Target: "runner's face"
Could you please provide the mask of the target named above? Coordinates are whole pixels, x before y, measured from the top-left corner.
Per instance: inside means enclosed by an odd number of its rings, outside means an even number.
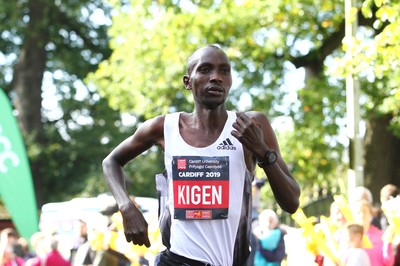
[[[202,104],[211,109],[213,109],[225,103],[225,101],[229,93],[232,84],[231,67],[228,59],[225,53],[218,49],[211,47],[207,47],[197,51],[197,56],[193,59],[197,61],[193,68],[193,70],[188,78],[187,85],[191,88],[196,103]]]

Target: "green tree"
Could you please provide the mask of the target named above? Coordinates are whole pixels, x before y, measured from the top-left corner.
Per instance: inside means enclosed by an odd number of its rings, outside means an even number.
[[[30,160],[36,193],[39,207],[46,202],[65,200],[75,196],[92,196],[108,191],[102,176],[101,161],[112,148],[124,138],[132,133],[134,124],[125,127],[119,112],[110,108],[107,101],[101,98],[95,90],[85,85],[82,80],[88,73],[97,69],[99,63],[110,55],[107,32],[109,21],[110,6],[101,1],[92,0],[80,1],[29,0],[9,1],[0,0],[0,16],[2,20],[0,31],[2,35],[0,59],[2,63],[0,70],[0,85],[8,94],[17,111],[20,127],[23,133]],[[146,161],[136,169],[147,171],[149,166]],[[154,191],[144,189],[142,194],[155,195]],[[150,187],[151,180],[139,184]],[[45,103],[51,101],[51,110]]]
[[[101,95],[108,98],[112,107],[122,110],[132,110],[147,117],[178,109],[191,111],[191,97],[183,88],[181,83],[185,60],[189,53],[200,46],[209,43],[218,43],[226,50],[233,64],[238,85],[232,91],[229,106],[237,106],[240,95],[249,95],[252,100],[251,108],[263,111],[272,118],[282,115],[291,116],[294,122],[294,130],[282,149],[285,157],[292,166],[292,171],[302,185],[305,195],[311,194],[315,186],[333,191],[344,190],[346,163],[343,159],[346,143],[340,140],[340,130],[345,124],[345,92],[343,78],[328,77],[333,57],[344,56],[341,47],[344,34],[344,1],[311,1],[303,0],[257,1],[142,1],[124,2],[113,1],[115,13],[110,31],[112,54],[109,59],[101,63],[98,71],[88,76],[88,82],[93,82]],[[285,94],[294,88],[286,88],[284,76],[292,67],[305,69],[305,85],[297,91],[298,101],[288,102]],[[361,29],[368,31],[371,39],[379,35],[387,24],[376,24],[378,14],[376,6],[368,2],[371,11],[369,16],[356,11]],[[394,182],[399,179],[398,175],[384,176],[381,180]],[[372,189],[377,183],[375,179],[367,179],[366,185]],[[378,85],[365,82],[362,89],[367,90]],[[385,146],[386,150],[398,156],[395,147]],[[371,159],[367,150],[365,165],[371,165]],[[386,131],[386,135],[398,141],[392,131]],[[367,168],[367,175],[381,167],[376,164],[374,170]],[[398,171],[398,166],[391,164],[392,173]],[[375,125],[370,130],[376,133],[380,127]],[[365,111],[365,118],[369,123],[372,119]],[[379,146],[381,142],[372,142],[373,147]],[[394,157],[385,157],[391,163]],[[286,109],[277,108],[285,103]]]
[[[362,2],[361,11],[365,18],[374,19],[373,27],[366,29],[354,38],[345,42],[344,50],[353,47],[350,53],[352,57],[336,58],[337,67],[332,69],[332,73],[345,76],[348,72],[358,77],[362,86],[364,99],[363,104],[366,120],[366,134],[364,143],[365,153],[365,180],[378,200],[380,188],[388,183],[399,185],[400,168],[397,162],[399,154],[400,142],[400,75],[398,67],[400,63],[400,39],[397,34],[400,29],[400,1],[376,0],[369,0]],[[353,42],[353,46],[347,46],[348,42]]]
[[[106,33],[107,25],[96,24],[91,16],[99,7],[107,12],[107,7],[100,5],[95,1],[69,1],[68,3],[57,1],[40,0],[38,1],[0,1],[0,16],[4,18],[1,27],[2,36],[1,47],[2,55],[7,59],[1,69],[2,74],[1,84],[9,94],[17,110],[20,127],[25,137],[29,157],[39,206],[48,201],[65,198],[69,195],[78,193],[84,188],[85,183],[72,182],[81,180],[93,166],[93,160],[89,166],[82,158],[71,152],[70,148],[74,142],[69,131],[73,131],[69,124],[74,124],[78,118],[71,115],[88,109],[90,105],[97,104],[90,110],[97,109],[106,108],[107,104],[105,100],[96,100],[96,95],[79,84],[79,80],[83,78],[87,73],[96,69],[98,63],[109,55],[108,40]],[[54,88],[62,97],[60,103],[61,112],[57,115],[57,110],[46,110],[42,103],[42,94],[47,94]],[[82,89],[86,95],[86,101],[73,101]],[[87,131],[89,124],[80,128],[75,131]],[[94,160],[96,156],[90,155],[88,159]],[[108,117],[113,120],[115,114]],[[61,99],[57,95],[54,100]]]
[[[1,75],[0,84],[8,93],[15,106],[28,148],[39,203],[64,199],[76,195],[90,195],[107,190],[101,176],[100,162],[112,147],[134,131],[134,127],[125,127],[119,112],[131,114],[136,118],[134,125],[151,116],[178,109],[190,111],[192,104],[190,94],[184,90],[181,81],[187,55],[199,46],[208,43],[219,43],[227,50],[234,66],[236,86],[232,91],[229,106],[235,108],[244,95],[251,98],[251,109],[262,110],[272,118],[283,115],[292,117],[294,124],[293,132],[278,132],[284,155],[303,187],[303,194],[310,195],[315,185],[324,190],[332,188],[341,190],[347,162],[342,160],[347,145],[340,140],[339,130],[345,125],[345,94],[343,78],[330,76],[334,57],[343,57],[341,46],[344,35],[344,1],[318,1],[298,0],[260,1],[245,0],[241,1],[110,1],[114,13],[112,26],[107,35],[110,7],[97,0],[73,1],[28,0],[8,1],[0,0],[0,9],[2,40],[0,44]],[[348,66],[356,66],[354,73],[359,74],[363,93],[363,115],[367,124],[367,135],[365,139],[366,183],[377,197],[377,190],[386,182],[398,183],[400,172],[396,162],[399,155],[399,100],[397,67],[398,61],[398,29],[399,7],[397,1],[368,1],[363,3],[363,12],[357,12],[362,36],[355,62],[344,62]],[[127,167],[128,173],[135,181],[129,188],[136,195],[154,195],[152,174],[163,170],[160,154],[155,148]],[[301,89],[289,87],[283,77],[294,68],[305,69],[305,85]],[[41,95],[55,94],[60,109],[46,110]],[[286,95],[297,89],[298,101],[292,101]],[[80,82],[90,73],[87,84]],[[373,80],[368,74],[367,68],[374,73]]]

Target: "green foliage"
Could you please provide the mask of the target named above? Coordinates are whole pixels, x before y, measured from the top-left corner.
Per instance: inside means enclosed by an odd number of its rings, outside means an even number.
[[[233,108],[238,108],[238,100],[243,93],[251,97],[251,109],[263,111],[270,116],[291,115],[296,124],[294,134],[286,136],[289,140],[283,150],[294,175],[304,186],[309,187],[316,185],[337,187],[337,167],[342,166],[343,144],[338,140],[339,120],[344,116],[344,94],[342,84],[329,84],[322,74],[321,79],[308,83],[307,87],[299,91],[300,107],[297,103],[279,112],[275,106],[284,105],[281,101],[288,91],[284,86],[285,65],[289,61],[318,49],[322,45],[322,41],[338,29],[343,21],[343,1],[232,1],[188,3],[180,5],[170,1],[132,1],[127,5],[115,5],[116,11],[110,33],[113,53],[109,59],[101,63],[98,71],[89,75],[87,81],[95,85],[101,95],[108,98],[112,107],[124,111],[133,111],[137,114],[143,114],[145,118],[170,111],[179,110],[191,111],[192,107],[191,95],[183,91],[182,78],[185,72],[186,59],[196,48],[209,43],[217,43],[226,51],[231,60],[237,78],[228,105]],[[315,60],[321,60],[318,56],[316,52]]]
[[[133,110],[148,117],[165,112],[172,106],[190,111],[191,95],[183,91],[182,77],[185,72],[185,63],[188,55],[200,46],[209,43],[219,43],[225,48],[230,56],[237,72],[244,84],[254,84],[262,81],[265,56],[264,48],[256,43],[253,38],[247,37],[252,35],[254,31],[254,26],[267,23],[266,13],[257,14],[259,10],[268,8],[268,4],[250,3],[249,12],[245,12],[242,6],[236,6],[227,2],[219,5],[208,5],[202,2],[201,6],[193,6],[193,9],[178,9],[174,6],[157,5],[153,3],[146,5],[145,1],[132,1],[131,7],[127,12],[123,6],[113,19],[113,25],[110,30],[111,40],[111,46],[114,50],[110,59],[102,63],[96,74],[90,76],[89,80],[95,83],[102,95],[110,99],[111,106],[123,110]],[[249,58],[249,62],[244,62],[241,58]],[[244,46],[248,46],[246,50],[238,49]]]
[[[96,70],[99,63],[110,55],[108,29],[111,7],[103,1],[93,0],[78,1],[72,0],[64,1],[40,0],[48,15],[44,20],[49,35],[46,52],[47,58],[43,92],[45,102],[50,102],[48,97],[53,97],[50,109],[45,104],[42,109],[43,113],[44,145],[35,141],[35,133],[24,132],[25,140],[32,169],[38,169],[36,179],[40,180],[40,196],[45,202],[66,200],[76,196],[93,196],[109,191],[102,176],[101,161],[119,143],[134,132],[134,123],[128,126],[124,125],[121,114],[110,108],[107,101],[99,96],[96,91],[82,83],[82,79],[90,72]],[[0,16],[3,22],[0,26],[2,37],[0,59],[6,59],[0,69],[0,85],[6,87],[11,99],[14,95],[11,82],[14,66],[25,41],[33,34],[28,28],[28,20],[38,2],[26,0],[18,1],[0,1]],[[154,174],[161,171],[158,163],[159,151],[152,151],[142,157],[134,167],[129,166],[127,170],[128,179],[136,179],[134,186],[131,181],[128,189],[130,193],[145,196],[154,196]],[[140,123],[141,116],[135,118]]]
[[[366,112],[371,113],[391,114],[392,118],[390,124],[393,132],[400,137],[400,67],[400,38],[398,34],[400,27],[400,5],[399,1],[375,0],[377,1],[368,0],[363,3],[362,11],[365,16],[371,17],[373,12],[372,7],[378,8],[375,13],[376,19],[374,26],[375,30],[383,27],[376,36],[367,31],[365,35],[360,35],[348,41],[344,47],[350,55],[345,58],[336,58],[337,66],[334,70],[336,75],[346,76],[347,74],[352,75],[359,76],[362,83],[363,92],[368,96],[368,101],[366,105]]]
[[[47,111],[47,106],[42,106],[44,139],[42,145],[35,141],[35,132],[23,132],[30,161],[33,169],[37,169],[35,179],[39,181],[39,198],[43,200],[40,204],[52,201],[66,200],[76,195],[87,193],[95,195],[106,190],[101,171],[101,161],[114,145],[128,135],[115,124],[120,120],[120,114],[109,109],[107,102],[94,93],[89,91],[80,81],[88,72],[96,69],[99,62],[109,56],[110,50],[108,46],[107,25],[107,12],[111,11],[103,2],[94,0],[78,1],[63,1],[41,0],[40,3],[48,15],[44,21],[49,35],[46,51],[47,60],[43,89],[43,96],[53,95],[52,109]],[[21,49],[34,32],[28,28],[29,19],[33,14],[35,7],[40,1],[6,1],[0,0],[0,16],[2,20],[0,27],[2,33],[1,52],[0,84],[4,86],[13,100],[15,95],[12,85],[13,68],[16,63]],[[100,22],[94,20],[92,15],[96,12],[104,12],[104,20]],[[102,141],[107,135],[111,140],[103,145]],[[96,177],[97,181],[90,183],[90,177]],[[44,101],[50,102],[47,96]]]
[[[228,108],[239,108],[240,97],[245,94],[251,97],[250,109],[263,111],[272,119],[278,116],[290,116],[294,124],[293,131],[278,133],[283,155],[306,196],[312,194],[317,185],[321,189],[341,190],[347,161],[343,159],[346,145],[340,137],[345,115],[345,94],[343,78],[347,73],[359,74],[363,92],[363,115],[375,111],[392,114],[391,128],[400,136],[399,101],[400,97],[399,48],[399,1],[371,0],[365,1],[362,6],[364,17],[377,18],[374,28],[365,28],[355,42],[352,59],[325,60],[331,51],[326,52],[326,40],[335,35],[343,25],[344,5],[342,0],[329,1],[293,0],[263,1],[250,0],[234,1],[155,1],[147,0],[123,1],[109,0],[113,12],[111,28],[108,23],[111,7],[102,1],[91,0],[79,1],[63,1],[41,0],[46,2],[49,10],[47,21],[50,35],[47,46],[47,82],[54,84],[62,115],[56,116],[44,109],[44,121],[47,146],[40,146],[27,140],[30,159],[33,164],[41,162],[46,201],[61,200],[74,195],[93,195],[107,190],[101,175],[101,161],[112,148],[134,131],[134,127],[123,127],[120,112],[135,115],[137,124],[149,117],[176,110],[192,111],[191,93],[183,89],[182,79],[188,55],[200,46],[210,43],[217,43],[228,53],[234,69],[235,84],[228,102]],[[29,33],[26,28],[29,0],[8,1],[0,0],[0,11],[2,39],[0,50],[7,62],[0,68],[0,84],[13,96],[11,89],[12,69],[20,48]],[[161,153],[157,149],[149,151],[127,166],[128,186],[131,193],[144,196],[154,194],[154,174],[162,171]],[[289,65],[297,67],[307,66],[320,72],[312,79],[308,79],[303,88],[284,79]],[[298,97],[294,102],[287,102],[287,94],[295,89]],[[93,13],[104,11],[104,19],[94,21]],[[340,49],[333,52],[335,57],[343,59],[344,53]],[[270,195],[269,187],[265,186],[262,193]],[[384,29],[375,36],[375,31],[383,25]],[[88,92],[85,97],[80,96],[82,89]],[[50,90],[48,86],[43,86],[44,94]],[[86,84],[80,83],[86,76]]]

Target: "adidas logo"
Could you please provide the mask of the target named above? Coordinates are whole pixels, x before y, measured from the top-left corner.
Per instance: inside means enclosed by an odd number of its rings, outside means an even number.
[[[227,139],[226,139],[217,146],[217,149],[220,150],[236,150],[236,148],[232,143],[228,137]]]

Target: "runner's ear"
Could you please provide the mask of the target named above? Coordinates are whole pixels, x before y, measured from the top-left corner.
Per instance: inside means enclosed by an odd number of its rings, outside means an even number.
[[[183,78],[183,83],[185,87],[187,90],[191,90],[190,84],[189,80],[190,81],[189,77],[185,75]]]

